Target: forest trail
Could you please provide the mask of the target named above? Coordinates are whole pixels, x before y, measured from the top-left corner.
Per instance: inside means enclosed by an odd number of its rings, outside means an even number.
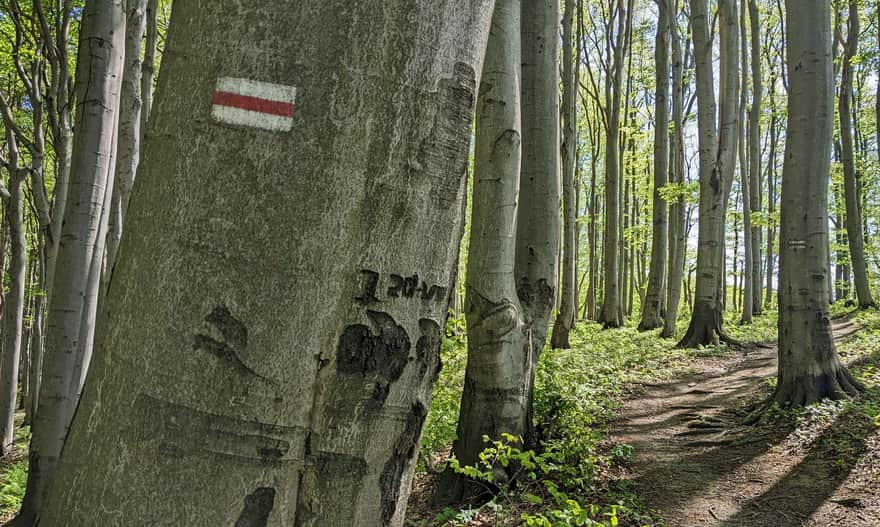
[[[829,526],[880,527],[880,429],[874,427],[853,428],[841,421],[850,417],[834,413],[835,406],[823,407],[789,429],[781,426],[739,427],[744,407],[767,389],[764,381],[776,376],[776,349],[769,347],[756,347],[731,359],[706,359],[697,374],[664,383],[644,386],[644,391],[626,403],[621,416],[612,429],[612,441],[632,444],[635,453],[627,472],[648,507],[660,513],[670,527],[762,527]],[[834,330],[838,342],[861,329],[847,320],[835,321]]]

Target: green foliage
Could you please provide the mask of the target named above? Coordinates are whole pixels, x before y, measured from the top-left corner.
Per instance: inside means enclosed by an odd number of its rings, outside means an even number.
[[[22,460],[11,465],[4,475],[0,489],[0,507],[5,511],[12,511],[16,510],[20,507],[25,491],[27,480],[27,460]]]

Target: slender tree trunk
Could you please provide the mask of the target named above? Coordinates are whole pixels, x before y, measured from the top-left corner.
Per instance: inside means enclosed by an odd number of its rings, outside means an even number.
[[[313,0],[298,2],[204,3],[180,2],[175,5],[162,74],[137,185],[125,223],[137,236],[125,236],[104,306],[93,365],[40,521],[40,525],[337,526],[401,525],[422,426],[438,366],[438,352],[453,274],[474,97],[493,2],[452,0],[340,5]],[[218,87],[274,97],[285,116],[241,119],[221,108],[228,98],[211,96]],[[320,213],[341,203],[342,215]],[[244,211],[230,222],[229,210]]]
[[[613,55],[608,55],[611,62],[611,82],[606,82],[606,90],[605,94],[607,119],[605,165],[605,205],[603,246],[604,276],[604,286],[603,303],[598,319],[606,328],[620,327],[623,323],[621,300],[620,254],[620,228],[622,218],[620,212],[621,176],[622,164],[620,160],[620,120],[624,59],[627,54],[625,47],[632,18],[631,6],[632,0],[628,1],[625,8],[624,0],[619,0],[617,12],[617,32]]]
[[[761,176],[760,121],[763,92],[760,50],[760,25],[759,12],[756,0],[747,0],[750,31],[752,98],[748,116],[749,174],[749,208],[752,215],[756,217],[762,213],[761,193]],[[762,237],[762,231],[761,224],[751,222],[751,309],[754,315],[759,315],[763,312],[762,298],[763,270],[761,253]]]
[[[666,312],[661,336],[666,338],[674,336],[676,332],[676,325],[681,297],[686,249],[686,208],[684,194],[680,194],[669,206],[669,236],[668,275],[666,283]],[[673,132],[671,138],[671,162],[670,183],[680,188],[684,183],[684,143],[683,139],[684,85],[684,59],[678,27],[678,0],[672,0],[672,8],[668,10],[672,55],[672,114]]]
[[[789,123],[787,131],[783,172],[780,241],[779,332],[779,372],[777,386],[772,400],[781,404],[807,405],[826,397],[837,399],[857,394],[861,388],[839,360],[835,348],[827,302],[830,279],[826,265],[828,246],[828,183],[830,163],[829,148],[832,139],[834,82],[832,73],[830,7],[828,0],[821,0],[808,4],[786,0],[788,57],[796,58],[789,66],[790,91],[788,107]]]
[[[695,296],[690,326],[677,346],[692,347],[711,344],[720,339],[727,339],[723,329],[723,299],[720,295],[724,268],[725,211],[733,175],[738,135],[738,120],[739,55],[737,14],[734,0],[719,0],[719,16],[721,55],[720,110],[718,120],[720,127],[716,127],[715,104],[706,0],[691,0],[691,14],[695,53],[699,131],[700,169],[700,198],[698,248]]]
[[[2,360],[0,360],[0,456],[5,456],[12,452],[14,435],[14,416],[17,407],[16,403],[23,329],[23,317],[25,305],[26,272],[27,268],[24,217],[23,180],[26,176],[26,170],[18,167],[18,153],[9,156],[10,175],[8,189],[10,197],[5,200],[4,215],[8,226],[10,243],[9,273],[9,288],[6,295],[3,311],[3,339]],[[10,152],[17,149],[11,132],[6,134]]]
[[[534,370],[545,343],[556,294],[555,285],[559,271],[555,264],[560,245],[559,110],[558,86],[559,58],[558,34],[560,9],[558,0],[521,3],[521,48],[522,160],[516,223],[515,285],[530,337],[526,354],[530,361],[526,375],[527,405],[525,443],[530,448],[536,444],[532,426],[534,383]],[[567,309],[573,323],[576,308],[574,276],[567,275],[575,272],[574,261],[567,253],[563,264],[566,271],[562,283],[564,298],[562,304],[563,314]],[[566,5],[566,18],[574,16],[574,1]],[[569,239],[567,251],[575,252],[570,245],[574,240]],[[570,139],[565,143],[573,148],[576,143]],[[556,339],[556,327],[552,336]]]
[[[573,53],[573,32],[576,4],[575,0],[565,0],[565,11],[562,23],[562,61],[562,121],[563,139],[561,147],[563,203],[563,254],[562,295],[561,310],[555,321],[551,343],[554,349],[570,349],[569,334],[574,325],[576,316],[576,269],[577,255],[576,246],[577,212],[575,204],[575,167],[577,143],[577,83],[574,63],[579,61],[579,55]],[[556,79],[552,72],[544,73],[551,79]],[[525,197],[527,189],[524,185],[520,193]],[[558,208],[547,212],[558,216]],[[518,254],[523,250],[518,246]]]
[[[144,54],[140,79],[141,85],[140,91],[141,99],[140,124],[139,128],[140,138],[139,144],[143,144],[144,135],[147,127],[147,122],[152,110],[154,86],[155,81],[158,44],[158,20],[159,0],[146,0]]]
[[[30,389],[24,406],[29,415],[28,423],[32,424],[37,409],[42,376],[43,350],[43,334],[45,303],[45,291],[40,288],[45,282],[45,257],[42,251],[38,251],[35,263],[38,289],[34,294],[33,312],[30,349],[31,353],[28,374]],[[38,245],[42,247],[43,243],[38,234]]]
[[[142,101],[141,97],[143,64],[141,58],[141,50],[146,24],[146,8],[147,0],[126,0],[125,62],[123,70],[119,107],[119,121],[117,137],[117,150],[113,188],[106,244],[106,255],[102,278],[104,290],[112,274],[112,270],[116,260],[126,212],[140,157]]]
[[[776,151],[778,144],[778,122],[775,98],[775,81],[773,81],[769,92],[770,106],[772,110],[767,173],[768,187],[768,215],[769,220],[767,231],[766,262],[765,281],[766,279],[764,305],[769,309],[772,305],[773,281],[775,266],[774,247],[775,243],[776,223],[775,219],[776,205],[777,158]]]
[[[741,324],[751,324],[753,317],[754,263],[753,252],[755,247],[751,219],[751,200],[752,196],[751,187],[751,165],[749,158],[754,152],[752,143],[747,140],[747,127],[748,134],[752,134],[751,112],[747,122],[746,113],[748,86],[748,66],[749,62],[746,8],[746,0],[742,0],[740,7],[740,39],[742,62],[740,105],[740,142],[739,146],[743,223],[743,273],[742,282],[743,286],[741,307],[742,311]]]
[[[102,226],[106,226],[105,202],[112,184],[114,146],[118,120],[119,87],[122,70],[125,30],[125,14],[122,0],[100,0],[87,5],[82,15],[76,89],[78,103],[76,133],[71,165],[70,202],[65,209],[51,299],[49,304],[43,378],[30,449],[28,486],[19,521],[21,525],[32,525],[41,509],[46,490],[52,480],[76,405],[86,358],[91,355],[92,342],[88,337],[94,325],[101,262],[103,258]]]
[[[638,328],[642,332],[660,327],[663,323],[661,315],[662,310],[663,288],[666,272],[668,218],[666,201],[661,197],[661,189],[667,184],[669,168],[669,51],[670,11],[667,0],[659,0],[658,5],[658,19],[655,43],[655,80],[656,86],[654,140],[654,166],[651,259],[647,290],[642,307],[641,319]]]
[[[524,387],[531,386],[532,348],[528,336],[524,310],[518,298],[515,269],[517,201],[521,164],[520,66],[521,62],[520,4],[518,0],[497,1],[492,19],[477,107],[472,219],[468,259],[466,313],[468,332],[468,358],[456,438],[452,452],[463,465],[475,465],[485,445],[483,438],[500,439],[503,432],[523,437],[527,433],[528,402]],[[454,480],[439,485],[435,501],[443,503],[460,500],[463,492],[471,492],[460,484],[461,478],[446,471]],[[556,251],[548,257],[555,261]]]
[[[854,158],[853,129],[851,110],[853,75],[853,58],[858,54],[858,39],[860,32],[858,0],[849,0],[848,34],[842,58],[842,74],[839,101],[839,112],[841,153],[844,175],[844,189],[846,209],[846,227],[857,299],[860,308],[867,308],[875,305],[870,289],[865,256],[861,200]]]

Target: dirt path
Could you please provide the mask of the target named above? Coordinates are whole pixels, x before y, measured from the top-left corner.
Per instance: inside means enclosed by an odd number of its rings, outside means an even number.
[[[684,379],[646,387],[646,391],[628,402],[612,434],[614,441],[631,444],[636,450],[629,474],[647,505],[660,513],[671,527],[760,527],[831,526],[880,527],[880,431],[874,427],[854,427],[847,416],[819,412],[801,424],[785,429],[763,427],[745,428],[737,426],[744,405],[776,371],[776,349],[760,348],[732,359],[705,361],[702,373]],[[840,340],[859,329],[846,321],[835,325],[835,335]]]

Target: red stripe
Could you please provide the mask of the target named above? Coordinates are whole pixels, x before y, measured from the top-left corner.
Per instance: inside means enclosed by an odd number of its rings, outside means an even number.
[[[256,112],[292,118],[296,107],[290,103],[237,94],[228,92],[216,91],[213,97],[213,104],[217,105],[233,107]]]

